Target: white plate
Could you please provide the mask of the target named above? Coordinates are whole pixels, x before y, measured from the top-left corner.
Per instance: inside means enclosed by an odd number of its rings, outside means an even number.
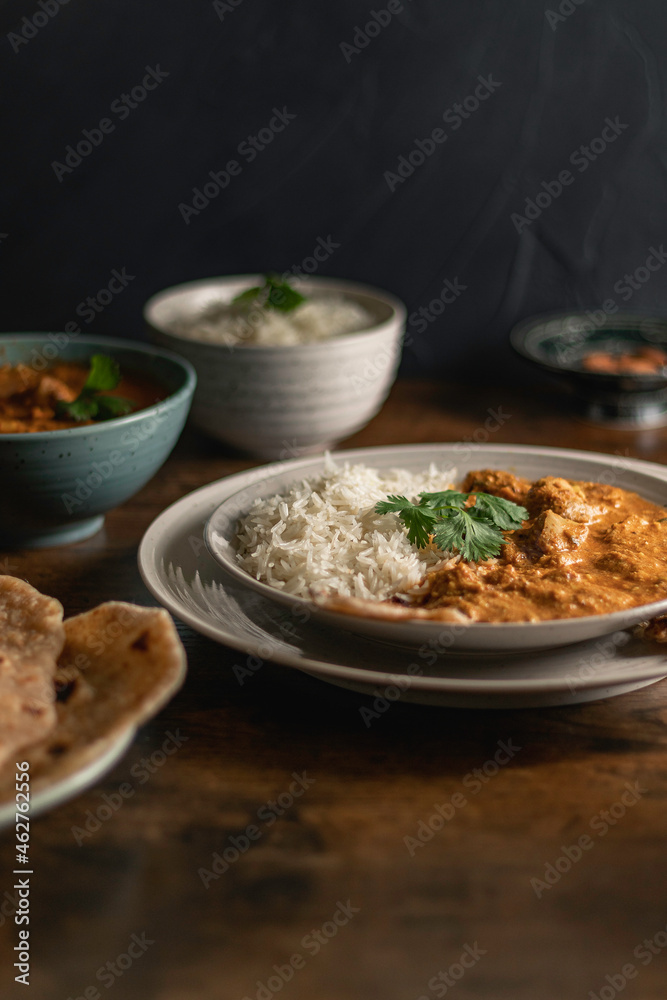
[[[556,647],[605,635],[667,611],[667,597],[661,601],[607,614],[540,622],[448,624],[436,621],[384,621],[327,611],[307,600],[286,594],[252,577],[237,564],[235,544],[238,520],[247,513],[257,498],[266,498],[288,490],[304,477],[318,476],[322,471],[325,459],[321,456],[265,468],[263,479],[245,483],[243,475],[234,477],[239,490],[224,500],[212,515],[205,530],[205,539],[211,553],[225,571],[239,582],[264,597],[289,607],[294,613],[307,611],[324,624],[392,643],[418,647],[427,642],[447,644],[450,649],[483,652],[522,652]],[[362,462],[376,469],[405,468],[412,472],[424,471],[431,463],[444,469],[456,466],[459,480],[471,469],[495,468],[508,470],[532,481],[549,474],[584,481],[607,482],[638,493],[654,503],[667,505],[667,484],[662,467],[596,454],[557,449],[500,445],[492,446],[464,446],[469,453],[462,461],[462,445],[396,446],[336,453],[336,461]]]
[[[435,650],[408,650],[326,627],[312,618],[303,621],[303,610],[280,606],[225,573],[211,557],[203,540],[203,529],[212,512],[230,495],[280,469],[299,468],[303,462],[275,464],[235,475],[197,490],[166,509],[149,527],[139,548],[139,568],[147,587],[160,603],[199,633],[245,654],[238,658],[238,666],[254,672],[262,662],[271,661],[298,669],[332,683],[392,701],[399,694],[402,699],[426,704],[482,708],[530,707],[580,703],[630,692],[667,676],[667,649],[616,633],[617,642],[607,637],[544,652],[515,655],[435,655]],[[655,468],[648,463],[622,459],[631,468],[649,473]],[[345,453],[365,461],[379,450]],[[467,467],[475,467],[474,455],[464,461]],[[515,448],[513,453],[542,450]]]
[[[131,743],[136,732],[136,727],[131,726],[118,734],[113,743],[100,757],[88,763],[78,770],[51,785],[47,785],[31,795],[28,818],[34,818],[41,813],[53,808],[76,796],[95,783],[114,766],[123,755]],[[9,802],[0,807],[0,828],[14,824],[16,813],[15,803]]]

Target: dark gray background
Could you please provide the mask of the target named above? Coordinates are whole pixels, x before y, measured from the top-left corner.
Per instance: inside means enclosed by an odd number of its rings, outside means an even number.
[[[624,302],[613,285],[642,264],[664,237],[666,131],[663,124],[663,92],[667,70],[667,7],[658,0],[585,0],[581,4],[517,0],[412,0],[357,54],[341,50],[385,3],[243,0],[221,16],[210,1],[70,0],[15,53],[9,36],[42,9],[36,1],[4,3],[2,9],[3,197],[0,219],[2,330],[57,329],[72,321],[95,333],[142,338],[141,306],[148,295],[170,284],[210,275],[292,267],[310,254],[319,236],[341,244],[318,273],[370,282],[398,294],[412,313],[438,295],[446,278],[467,286],[461,295],[414,337],[404,356],[403,373],[516,377],[523,369],[505,342],[513,322],[533,313],[571,307],[595,308],[609,298],[632,310],[664,313],[667,267],[659,269]],[[232,157],[241,160],[243,172],[187,226],[178,208]],[[385,174],[438,126],[448,138],[405,182],[390,191]],[[52,165],[107,115],[115,130],[59,183]],[[519,235],[511,217],[566,168],[575,180]],[[297,116],[251,164],[238,156],[238,143],[267,125],[276,106]],[[442,115],[489,74],[501,84],[457,130],[443,122]],[[124,121],[109,112],[112,102],[141,82],[148,65],[170,74]],[[77,316],[77,305],[107,285],[112,270],[124,268],[135,277],[90,323]],[[601,135],[607,116],[628,127],[581,173],[569,156]],[[555,21],[559,8],[573,12]]]

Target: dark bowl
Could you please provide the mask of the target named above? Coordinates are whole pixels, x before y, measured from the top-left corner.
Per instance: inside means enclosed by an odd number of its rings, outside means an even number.
[[[616,353],[642,346],[659,347],[667,352],[667,319],[629,313],[606,316],[600,323],[598,311],[553,313],[530,317],[513,328],[510,335],[511,344],[518,354],[558,378],[563,387],[574,395],[583,416],[595,422],[631,428],[657,427],[667,424],[667,367],[656,373],[638,374],[601,373],[588,371],[582,365],[583,357],[592,350]]]

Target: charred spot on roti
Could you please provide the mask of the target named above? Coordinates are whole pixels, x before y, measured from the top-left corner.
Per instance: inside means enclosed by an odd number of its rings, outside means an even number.
[[[63,682],[59,682],[56,679],[56,700],[61,703],[66,703],[73,693],[75,688],[76,682],[75,680],[71,680]]]
[[[144,631],[136,638],[132,644],[132,649],[143,650],[148,650],[149,634],[147,631]]]

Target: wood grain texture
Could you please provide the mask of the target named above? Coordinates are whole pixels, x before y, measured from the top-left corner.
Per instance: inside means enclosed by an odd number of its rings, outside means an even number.
[[[358,710],[367,699],[270,663],[240,686],[230,667],[243,658],[179,626],[190,661],[188,682],[161,714],[141,730],[124,759],[95,788],[33,822],[33,1000],[84,996],[88,986],[107,996],[105,964],[126,952],[133,934],[153,942],[113,984],[113,996],[129,1000],[241,1000],[278,992],[291,1000],[415,1000],[440,996],[447,980],[432,981],[441,972],[457,977],[465,945],[479,957],[447,991],[461,1000],[559,1000],[597,993],[629,962],[639,970],[626,995],[647,1000],[663,998],[667,956],[658,953],[645,965],[633,950],[667,927],[665,834],[667,779],[667,681],[617,699],[576,707],[540,710],[474,712],[396,704],[367,729]],[[69,548],[7,554],[4,567],[62,601],[69,615],[111,598],[152,604],[136,569],[136,546],[156,513],[192,489],[252,464],[187,431],[165,468],[136,498],[110,515],[100,535]],[[512,415],[490,440],[576,447],[667,462],[667,430],[635,434],[587,426],[572,419],[559,396],[465,390],[428,381],[398,383],[385,409],[350,445],[465,440],[483,426],[489,406]],[[0,954],[4,996],[21,996],[11,970],[16,933],[11,917],[13,833],[6,830],[0,844]],[[427,842],[410,850],[405,840],[458,794],[466,800]],[[538,897],[530,879],[541,878],[586,833],[592,845]],[[250,831],[260,833],[206,889],[199,873]],[[125,782],[133,792],[91,835],[76,833]],[[472,773],[494,758],[500,740],[519,748],[498,773],[481,781]],[[640,792],[606,828],[601,812],[616,806],[636,781]],[[302,958],[288,983],[275,978],[296,953]],[[294,774],[315,780],[297,797]],[[172,754],[160,752],[172,733],[182,745]],[[310,936],[324,927],[322,945]]]

